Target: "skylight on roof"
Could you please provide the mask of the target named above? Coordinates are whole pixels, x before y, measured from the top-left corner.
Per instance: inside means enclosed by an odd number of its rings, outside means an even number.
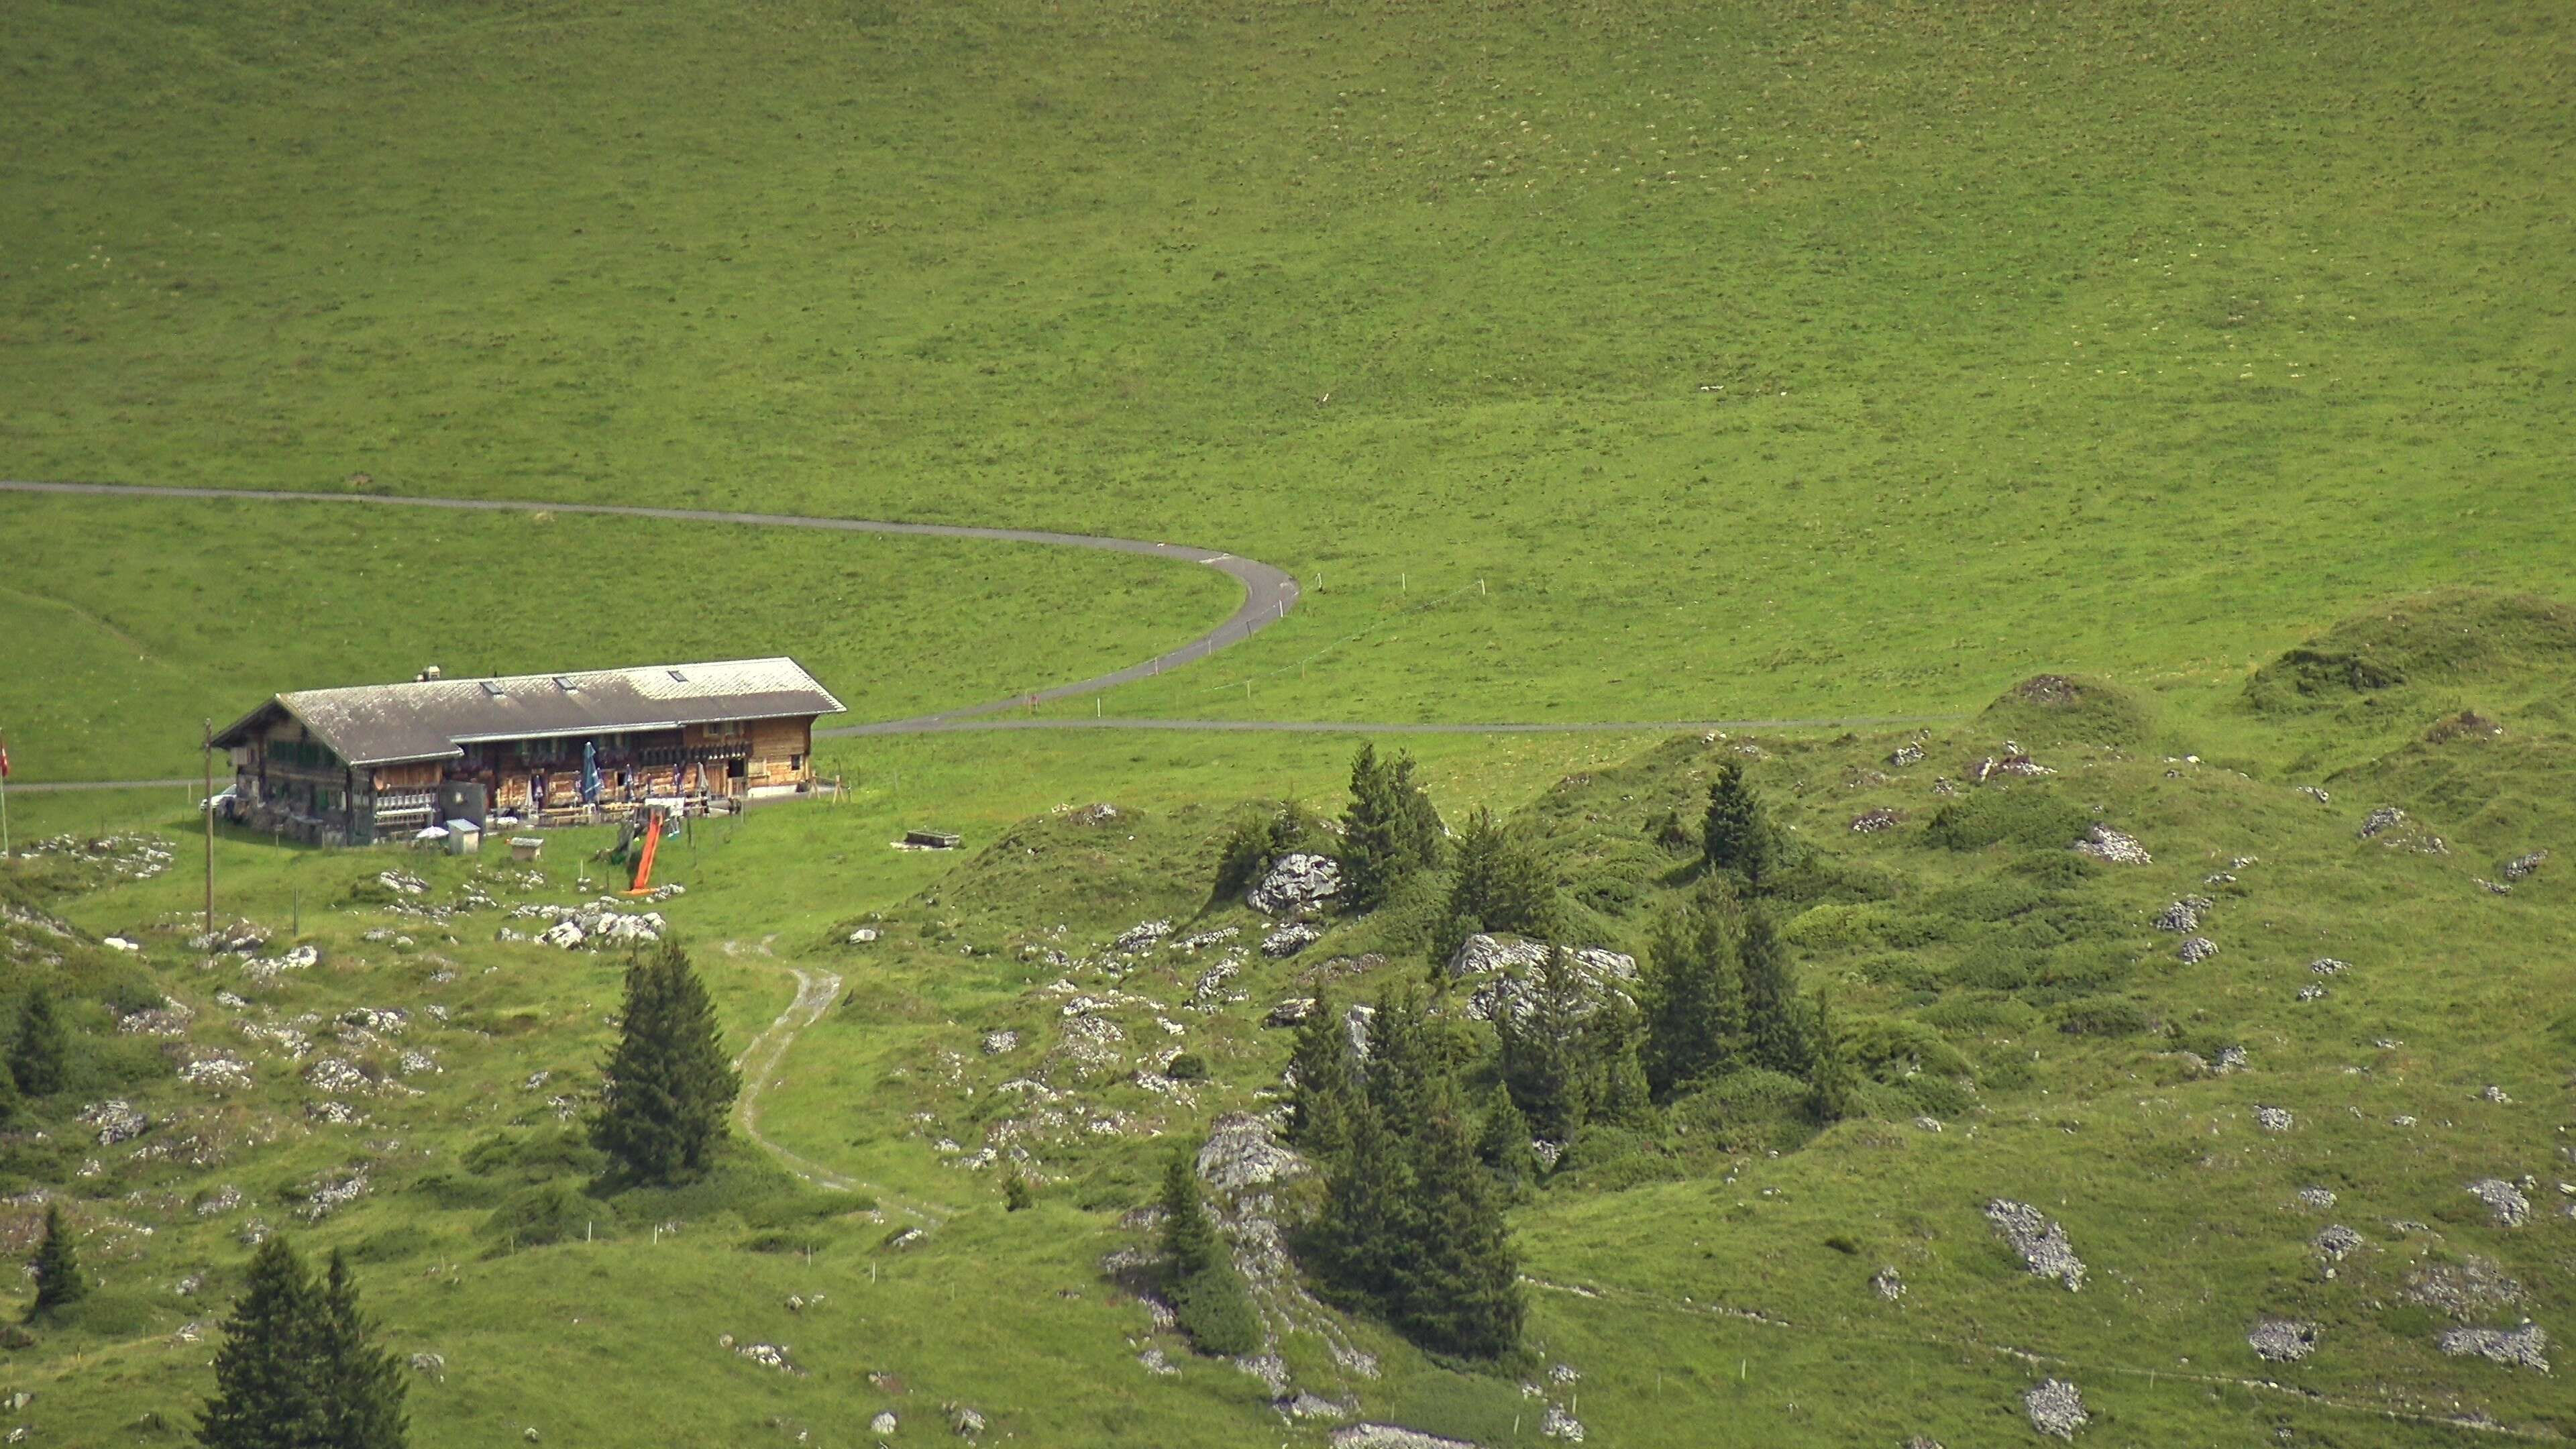
[[[489,696],[497,698],[504,696],[505,692],[499,683],[494,680],[485,680],[480,682],[482,691]]]
[[[687,683],[687,676],[679,669],[673,668],[666,671],[671,679],[676,682]]]
[[[554,681],[559,688],[566,692],[577,692],[580,687],[574,679],[569,676],[556,676]]]

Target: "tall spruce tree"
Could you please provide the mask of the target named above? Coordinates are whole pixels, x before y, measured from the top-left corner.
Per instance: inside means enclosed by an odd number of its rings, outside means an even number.
[[[1754,1065],[1804,1079],[1811,1071],[1810,1019],[1796,992],[1791,966],[1768,912],[1757,909],[1746,913],[1740,950],[1743,973],[1748,1052]]]
[[[51,993],[41,988],[31,992],[25,1003],[8,1058],[9,1071],[17,1088],[28,1097],[45,1097],[63,1090],[70,1053],[68,1031],[60,1017]]]
[[[1354,910],[1368,911],[1384,903],[1404,880],[1439,863],[1444,834],[1437,812],[1414,777],[1414,764],[1408,754],[1387,762],[1377,755],[1372,744],[1364,743],[1353,761],[1350,804],[1343,816],[1344,829],[1339,855],[1346,899]]]
[[[1358,1090],[1346,1021],[1328,986],[1319,986],[1313,1006],[1298,1027],[1291,1058],[1294,1080],[1290,1092],[1287,1140],[1321,1163],[1336,1157],[1348,1146],[1350,1120]]]
[[[15,1121],[23,1107],[23,1099],[15,1081],[14,1073],[7,1069],[5,1065],[0,1065],[0,1126]]]
[[[1421,991],[1411,983],[1387,983],[1374,1005],[1367,1032],[1368,1050],[1364,1088],[1367,1101],[1395,1134],[1406,1137],[1417,1129],[1430,1105],[1437,1082],[1446,1070]]]
[[[333,1417],[323,1294],[302,1260],[282,1237],[267,1240],[253,1257],[246,1286],[223,1325],[224,1341],[215,1358],[216,1391],[201,1413],[198,1439],[205,1449],[319,1449],[332,1444]]]
[[[741,1083],[724,1055],[712,1004],[683,949],[668,941],[633,961],[626,974],[622,1037],[607,1065],[601,1112],[591,1121],[591,1140],[633,1178],[646,1183],[674,1183],[697,1177],[709,1165]]]
[[[1757,888],[1779,863],[1780,843],[1763,803],[1747,782],[1740,762],[1730,760],[1721,765],[1717,779],[1712,783],[1703,832],[1703,850],[1712,869],[1733,874]]]
[[[1426,870],[1441,866],[1446,854],[1447,829],[1428,793],[1416,779],[1416,764],[1409,753],[1399,753],[1391,772],[1391,787],[1398,811],[1396,840],[1411,869]]]
[[[1560,1144],[1570,1139],[1588,1118],[1595,1103],[1596,1074],[1584,1054],[1586,1017],[1592,1009],[1570,953],[1560,947],[1551,949],[1523,998],[1495,1012],[1502,1080],[1537,1136]]]
[[[1481,806],[1472,816],[1455,849],[1456,871],[1443,914],[1443,925],[1433,938],[1433,960],[1444,965],[1468,936],[1479,933],[1510,933],[1538,940],[1556,935],[1561,917],[1553,874],[1529,846],[1508,832]]]
[[[1825,1122],[1839,1121],[1859,1114],[1859,1076],[1834,1031],[1825,993],[1820,989],[1814,999],[1812,1024],[1809,1031],[1810,1055],[1808,1077],[1815,1114]]]
[[[1372,743],[1363,743],[1353,762],[1350,787],[1351,801],[1343,815],[1344,830],[1339,855],[1344,899],[1353,911],[1369,911],[1384,903],[1408,868],[1399,836],[1400,821],[1390,768],[1378,758]]]
[[[78,1264],[75,1247],[64,1226],[58,1206],[47,1205],[43,1230],[32,1264],[37,1293],[25,1317],[30,1321],[48,1316],[86,1297],[88,1284]]]
[[[1495,1189],[1460,1113],[1454,1089],[1441,1091],[1412,1143],[1415,1195],[1407,1221],[1406,1250],[1393,1262],[1394,1315],[1398,1326],[1417,1342],[1434,1349],[1490,1360],[1518,1347],[1526,1312],[1518,1282],[1519,1266]]]
[[[375,1342],[376,1325],[359,1310],[354,1279],[342,1251],[333,1248],[319,1299],[320,1363],[329,1449],[404,1449],[408,1442],[408,1425],[403,1403],[407,1388],[394,1355]]]
[[[1720,877],[1703,887],[1683,908],[1664,917],[1649,948],[1643,991],[1645,1014],[1645,1066],[1649,1085],[1656,1096],[1667,1099],[1695,1083],[1721,1074],[1731,1067],[1745,1031],[1744,988],[1740,955],[1741,911]]]
[[[1653,1092],[1643,1064],[1644,1033],[1640,1016],[1630,1004],[1613,996],[1585,1022],[1584,1045],[1596,1076],[1594,1119],[1631,1127],[1650,1127],[1654,1118]]]
[[[1484,1105],[1476,1154],[1496,1180],[1496,1188],[1506,1202],[1525,1198],[1538,1184],[1542,1169],[1535,1147],[1533,1130],[1506,1088],[1497,1085]]]
[[[1179,1325],[1202,1353],[1236,1357],[1256,1351],[1262,1344],[1262,1329],[1242,1276],[1204,1203],[1194,1165],[1196,1145],[1177,1151],[1167,1167],[1162,1193],[1165,1288]]]
[[[1362,1096],[1350,1118],[1348,1147],[1326,1179],[1326,1200],[1316,1233],[1324,1276],[1343,1300],[1391,1314],[1399,1281],[1398,1269],[1414,1238],[1415,1182],[1410,1141],[1394,1130],[1373,1102]]]

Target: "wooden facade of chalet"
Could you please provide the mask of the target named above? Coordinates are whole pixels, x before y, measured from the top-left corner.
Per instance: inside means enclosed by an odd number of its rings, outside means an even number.
[[[625,819],[649,805],[696,814],[740,808],[750,800],[813,788],[813,722],[844,707],[793,660],[778,658],[499,678],[443,679],[433,670],[409,683],[279,694],[214,736],[233,761],[233,814],[258,828],[324,844],[365,844],[454,819],[543,827]]]

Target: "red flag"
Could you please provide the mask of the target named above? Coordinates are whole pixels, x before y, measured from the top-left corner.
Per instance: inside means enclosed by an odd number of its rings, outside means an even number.
[[[5,737],[0,735],[0,780],[4,780],[10,777],[11,769],[5,743]]]

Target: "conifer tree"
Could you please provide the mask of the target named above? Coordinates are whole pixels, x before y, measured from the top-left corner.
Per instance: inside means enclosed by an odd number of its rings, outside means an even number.
[[[26,1315],[30,1322],[73,1304],[87,1295],[87,1280],[79,1268],[74,1244],[65,1229],[58,1206],[47,1205],[43,1233],[33,1260],[36,1295]]]
[[[1351,1044],[1341,1010],[1326,986],[1319,986],[1313,1006],[1299,1025],[1291,1057],[1294,1079],[1290,1094],[1287,1140],[1321,1163],[1336,1157],[1348,1146],[1349,1124],[1358,1089],[1353,1068]]]
[[[668,941],[632,962],[626,976],[622,1037],[607,1066],[602,1108],[591,1124],[591,1141],[637,1181],[668,1184],[695,1178],[708,1167],[740,1084],[724,1054],[711,1002],[682,948]]]
[[[1798,998],[1786,952],[1766,911],[1754,910],[1745,916],[1741,948],[1748,1051],[1754,1065],[1800,1078],[1808,1077],[1812,1064],[1809,1037],[1811,1023]]]
[[[57,1011],[52,995],[39,987],[28,996],[8,1058],[9,1071],[18,1090],[30,1097],[50,1096],[63,1089],[69,1053],[68,1032]]]
[[[1215,875],[1215,894],[1230,897],[1249,889],[1266,875],[1271,865],[1269,823],[1257,817],[1248,817],[1239,821],[1221,848]]]
[[[353,1277],[341,1250],[332,1250],[319,1302],[320,1364],[328,1449],[403,1449],[408,1441],[407,1418],[402,1406],[406,1388],[397,1359],[374,1341],[376,1325],[359,1310]]]
[[[332,1412],[326,1369],[329,1358],[322,1292],[284,1238],[271,1238],[254,1255],[245,1288],[223,1325],[225,1340],[215,1359],[216,1391],[201,1413],[198,1439],[205,1449],[318,1449],[331,1444]]]
[[[1454,1090],[1441,1093],[1413,1142],[1415,1193],[1405,1251],[1393,1263],[1395,1321],[1410,1337],[1430,1348],[1483,1358],[1495,1358],[1517,1347],[1526,1313],[1518,1281],[1519,1266],[1493,1185],[1460,1116]]]
[[[1363,744],[1353,763],[1350,804],[1343,816],[1344,831],[1339,854],[1346,899],[1354,910],[1366,911],[1382,904],[1407,877],[1438,864],[1444,835],[1436,810],[1414,778],[1414,764],[1408,754],[1389,762],[1378,757],[1372,744]]]
[[[1744,990],[1740,952],[1741,913],[1729,889],[1714,880],[1683,908],[1662,920],[1649,950],[1643,992],[1645,1003],[1645,1066],[1650,1088],[1664,1099],[1729,1069],[1745,1030]]]
[[[1165,1287],[1179,1325],[1199,1350],[1210,1355],[1237,1356],[1255,1352],[1262,1342],[1261,1328],[1245,1283],[1204,1204],[1194,1166],[1195,1146],[1179,1150],[1168,1164],[1162,1193]]]
[[[1502,1080],[1538,1136],[1557,1143],[1569,1140],[1586,1119],[1593,1104],[1590,1079],[1580,1050],[1585,1012],[1584,989],[1569,952],[1556,947],[1549,952],[1521,1002],[1509,1003],[1496,1014]]]
[[[1598,1074],[1594,1118],[1625,1126],[1644,1127],[1652,1124],[1654,1113],[1651,1087],[1642,1061],[1642,1027],[1634,1008],[1615,998],[1603,1006],[1586,1025],[1584,1044]]]
[[[1833,1030],[1825,993],[1819,990],[1814,999],[1813,1020],[1809,1035],[1811,1046],[1808,1078],[1816,1115],[1825,1122],[1839,1121],[1858,1114],[1858,1075]]]
[[[1423,995],[1412,983],[1390,983],[1381,990],[1370,1019],[1364,1093],[1369,1104],[1392,1133],[1403,1138],[1416,1130],[1429,1108],[1436,1082],[1445,1070],[1432,1034]]]
[[[23,1100],[15,1081],[14,1074],[4,1066],[0,1064],[0,1126],[15,1121],[23,1106]]]
[[[1397,842],[1404,858],[1414,870],[1436,869],[1446,856],[1447,830],[1426,790],[1416,781],[1416,763],[1408,753],[1400,753],[1391,770],[1391,785],[1398,809]]]
[[[1505,831],[1488,810],[1478,808],[1456,846],[1456,872],[1443,916],[1444,924],[1433,940],[1434,961],[1444,964],[1470,934],[1494,932],[1511,933],[1538,940],[1555,936],[1560,916],[1553,874],[1528,846]]]
[[[1405,871],[1404,852],[1399,842],[1399,808],[1393,793],[1391,771],[1377,756],[1372,743],[1363,743],[1352,764],[1351,802],[1343,814],[1344,831],[1339,856],[1344,899],[1353,911],[1367,911],[1383,904]]]
[[[1505,1201],[1520,1200],[1536,1187],[1542,1167],[1534,1147],[1532,1129],[1507,1089],[1498,1086],[1490,1095],[1483,1113],[1476,1154],[1495,1179],[1497,1190]]]
[[[1399,1266],[1414,1237],[1415,1181],[1410,1143],[1393,1129],[1373,1103],[1363,1096],[1349,1119],[1349,1146],[1326,1184],[1326,1200],[1318,1231],[1324,1275],[1344,1299],[1392,1313]]]
[[[1779,863],[1779,841],[1762,802],[1747,783],[1740,762],[1730,760],[1721,765],[1717,779],[1712,783],[1703,834],[1703,850],[1711,868],[1736,875],[1757,888]]]

